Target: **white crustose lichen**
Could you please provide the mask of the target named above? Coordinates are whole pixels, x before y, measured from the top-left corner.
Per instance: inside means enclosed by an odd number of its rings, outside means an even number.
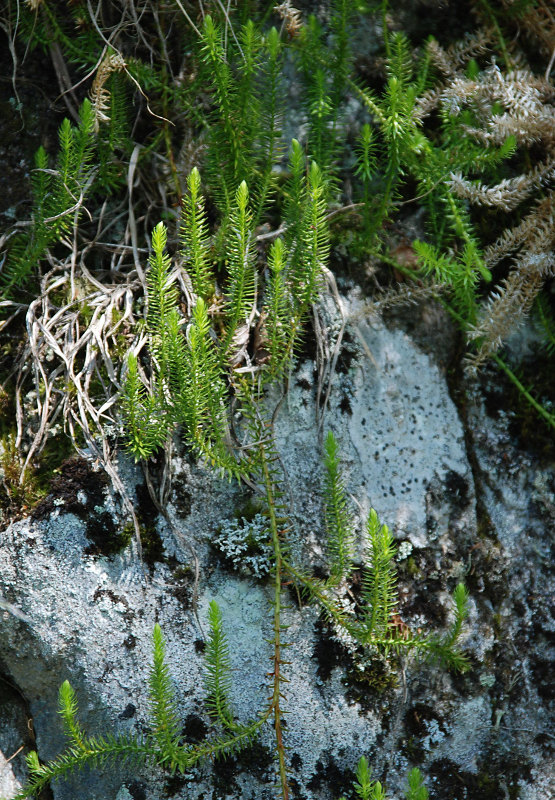
[[[268,537],[268,521],[262,514],[258,513],[248,522],[244,517],[225,521],[214,538],[214,543],[216,547],[233,565],[240,573],[251,575],[257,578],[262,578],[269,573],[272,561],[272,552]]]

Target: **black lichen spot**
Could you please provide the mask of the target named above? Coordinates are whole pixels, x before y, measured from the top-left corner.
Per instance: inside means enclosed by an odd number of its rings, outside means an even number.
[[[552,734],[545,732],[537,734],[534,738],[534,742],[543,748],[549,758],[551,758],[555,752],[555,743],[552,737]]]
[[[287,587],[287,592],[288,598],[294,608],[299,609],[299,610],[310,604],[312,597],[310,591],[307,587],[300,586],[290,583]]]
[[[428,576],[423,584],[418,584],[417,588],[418,590],[411,601],[403,605],[403,616],[408,619],[412,616],[424,616],[427,623],[427,628],[441,628],[446,625],[448,617],[448,612],[438,599],[437,594],[440,590],[441,580]]]
[[[238,755],[215,761],[213,766],[214,786],[213,798],[218,798],[231,796],[235,798],[241,796],[240,789],[236,779],[239,773],[246,772],[261,781],[267,780],[269,771],[273,769],[274,759],[273,752],[267,747],[258,742],[254,743],[240,751]]]
[[[184,610],[190,610],[192,603],[192,591],[190,587],[182,583],[180,583],[173,586],[173,593],[175,597],[181,605]]]
[[[352,407],[350,398],[347,394],[343,394],[339,406],[341,412],[350,416],[352,415]]]
[[[126,707],[119,715],[119,719],[130,719],[134,717],[136,712],[136,708],[133,703],[128,703]]]
[[[327,580],[329,577],[329,570],[325,569],[322,565],[314,564],[311,571],[312,577],[318,580]]]
[[[98,512],[96,509],[101,507],[97,506],[94,513],[87,519],[86,532],[87,537],[92,543],[86,547],[84,551],[86,555],[105,556],[113,556],[125,549],[131,540],[131,533],[128,527],[120,528],[115,524],[112,515],[107,511]]]
[[[335,797],[341,795],[347,787],[351,785],[355,776],[351,769],[341,769],[335,761],[333,754],[326,754],[326,765],[320,759],[316,765],[316,770],[307,785],[310,790],[317,793],[323,786],[328,788],[330,794]]]
[[[410,557],[398,563],[399,585],[401,597],[405,597],[400,608],[400,613],[403,620],[410,625],[410,617],[424,616],[427,628],[441,628],[447,623],[448,611],[441,603],[438,596],[439,592],[447,588],[444,572],[436,561],[435,552],[430,548],[414,548]]]
[[[129,634],[123,642],[123,645],[129,650],[131,650],[135,648],[137,643],[137,640],[135,636],[131,634]]]
[[[360,648],[360,661],[352,660],[351,666],[347,671],[346,681],[348,688],[346,695],[347,699],[360,705],[363,710],[368,711],[384,707],[384,696],[387,691],[397,686],[400,666],[397,656],[391,655],[387,658],[379,653],[363,658],[365,652]],[[384,718],[382,726],[385,730],[387,726],[387,718]]]
[[[105,501],[105,490],[109,483],[107,476],[103,473],[94,471],[88,461],[82,458],[75,457],[67,460],[59,467],[58,474],[53,477],[50,486],[50,493],[34,510],[32,516],[37,519],[43,519],[49,516],[58,506],[54,504],[54,500],[63,501],[63,510],[72,513],[81,518],[85,519],[91,506],[102,506]],[[87,502],[84,504],[79,500],[78,496],[81,491],[85,493]]]
[[[110,589],[106,589],[98,588],[93,595],[92,601],[96,603],[100,599],[103,597],[107,597],[115,604],[120,604],[126,609],[123,613],[123,618],[128,622],[132,621],[136,616],[134,611],[130,607],[126,598],[118,595]]]
[[[346,688],[346,697],[349,702],[359,704],[363,710],[372,710],[378,705],[383,708],[383,694],[397,684],[397,669],[395,665],[395,655],[388,660],[379,653],[369,658],[361,646],[354,656],[336,639],[326,622],[321,619],[315,625],[315,642],[313,650],[313,658],[318,662],[317,675],[323,681],[328,681],[334,668],[341,667],[343,671],[343,683]]]
[[[462,475],[450,469],[446,474],[445,479],[445,485],[451,504],[461,511],[465,510],[470,502],[469,497],[469,483]]]
[[[194,643],[195,651],[195,652],[199,654],[203,654],[205,652],[206,648],[206,643],[204,640],[200,639],[196,639]]]
[[[426,755],[426,751],[422,740],[429,735],[430,731],[429,723],[433,723],[445,734],[445,727],[440,719],[429,706],[423,703],[417,703],[408,709],[405,715],[405,724],[404,728],[406,737],[400,744],[400,750],[410,761],[417,764],[423,762]]]
[[[498,544],[485,540],[480,540],[470,551],[466,548],[460,551],[460,558],[470,563],[470,568],[465,578],[465,583],[471,595],[478,598],[481,593],[492,603],[494,608],[498,606],[503,598],[508,595],[509,580],[507,573],[507,562]]]
[[[303,763],[302,759],[299,755],[298,753],[294,753],[290,761],[292,769],[296,771],[300,770],[302,767]]]
[[[162,540],[157,530],[156,525],[158,515],[158,511],[151,498],[146,484],[140,484],[135,490],[137,499],[140,523],[140,528],[142,551],[143,559],[152,570],[156,562],[167,562],[165,554]]]
[[[135,780],[128,784],[127,783],[127,788],[130,794],[134,800],[146,800],[147,798],[146,789],[145,784],[141,781]]]
[[[234,511],[234,517],[239,521],[243,519],[247,522],[252,522],[256,516],[263,512],[264,507],[260,500],[247,494],[240,499],[240,503]]]
[[[333,669],[339,666],[345,666],[348,656],[345,650],[342,646],[331,634],[328,626],[321,618],[316,622],[315,629],[315,642],[313,650],[313,658],[318,662],[317,675],[322,681],[327,681],[331,676]]]
[[[44,519],[50,517],[55,510],[73,514],[86,523],[86,534],[91,543],[85,550],[86,555],[112,556],[124,549],[130,543],[131,531],[127,528],[121,529],[114,521],[112,516],[105,508],[106,490],[109,485],[108,477],[103,472],[95,472],[86,459],[75,457],[67,460],[59,467],[58,474],[53,477],[50,484],[50,494],[36,506],[32,516],[36,519]]]
[[[189,714],[186,718],[182,731],[182,735],[186,743],[198,743],[204,740],[208,734],[208,727],[201,717],[194,714]]]
[[[360,349],[358,344],[353,338],[349,330],[345,330],[341,344],[342,345],[337,359],[336,368],[336,372],[340,374],[348,374],[354,359],[356,359]]]
[[[530,667],[538,694],[541,698],[548,701],[555,699],[555,660],[538,657],[530,659]]]
[[[173,482],[173,496],[172,501],[176,512],[178,516],[184,519],[190,515],[192,507],[192,496],[186,487],[186,482],[181,478],[175,478]]]
[[[291,796],[292,800],[305,800],[306,796],[304,792],[302,791],[298,780],[294,777],[289,776],[289,784]]]
[[[237,757],[238,765],[241,771],[246,771],[261,781],[263,781],[274,764],[274,755],[271,749],[258,741],[254,741],[252,744],[240,751]]]
[[[181,565],[173,571],[172,581],[173,587],[172,591],[175,597],[182,606],[184,610],[190,609],[192,601],[193,590],[192,585],[194,578],[193,570],[188,565]]]
[[[145,527],[151,528],[156,526],[158,515],[158,511],[152,499],[145,483],[136,486],[135,490],[137,501],[142,523]]]
[[[290,600],[294,607],[300,610],[311,603],[312,599],[312,595],[309,588],[292,582],[287,585],[287,592]],[[329,576],[329,572],[320,565],[314,565],[312,569],[312,577],[318,580],[326,580]]]
[[[120,596],[110,589],[106,589],[98,588],[95,592],[92,599],[94,603],[98,601],[98,600],[105,596],[107,597],[115,604],[121,603],[126,609],[129,609],[129,604],[126,598]]]
[[[183,790],[187,783],[187,779],[183,776],[177,773],[170,777],[165,780],[164,785],[164,795],[169,798],[172,797]]]
[[[513,756],[505,762],[500,752],[491,754],[491,758],[484,760],[475,774],[463,770],[455,763],[447,759],[439,759],[432,764],[429,771],[430,779],[427,783],[430,790],[430,800],[443,800],[447,797],[453,800],[517,800],[520,793],[518,781],[530,779],[530,766],[524,759]]]
[[[240,797],[240,788],[236,780],[237,770],[238,772],[237,761],[235,757],[226,757],[228,758],[216,760],[213,765],[213,781],[214,791],[212,796],[214,800],[230,796],[235,797]]]

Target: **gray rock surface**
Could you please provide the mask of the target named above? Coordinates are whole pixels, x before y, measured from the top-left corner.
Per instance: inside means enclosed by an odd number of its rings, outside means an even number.
[[[473,669],[462,677],[406,660],[396,680],[383,679],[384,662],[354,663],[311,606],[299,609],[292,594],[285,620],[289,644],[285,702],[293,797],[314,800],[336,798],[348,789],[357,760],[365,754],[393,798],[401,798],[407,772],[415,763],[424,771],[433,800],[547,799],[555,793],[553,762],[554,691],[552,677],[555,635],[552,556],[555,509],[553,472],[516,448],[504,420],[488,418],[478,386],[459,409],[452,400],[444,368],[405,332],[369,317],[354,294],[346,307],[351,320],[321,430],[316,426],[316,375],[312,361],[301,361],[276,420],[276,439],[285,476],[284,491],[293,513],[292,547],[306,567],[323,568],[321,431],[331,428],[341,443],[346,479],[361,526],[371,505],[403,545],[399,562],[400,614],[410,626],[440,630],[449,623],[451,591],[459,580],[466,580],[473,600],[465,641]],[[208,602],[217,599],[226,625],[233,667],[233,704],[240,720],[252,719],[268,697],[270,610],[266,583],[233,572],[211,542],[223,522],[242,512],[251,497],[247,490],[225,482],[180,455],[174,459],[174,487],[166,523],[148,502],[139,471],[123,460],[120,468],[130,489],[135,486],[138,507],[152,542],[143,570],[130,547],[109,557],[98,553],[99,529],[117,534],[122,527],[117,498],[88,470],[88,483],[71,497],[51,498],[47,518],[19,520],[0,533],[0,595],[28,616],[28,623],[6,612],[1,619],[1,671],[19,688],[33,717],[40,758],[51,759],[63,746],[56,699],[58,685],[67,677],[77,691],[83,724],[89,731],[145,729],[148,717],[147,688],[153,625],[159,621],[167,641],[167,654],[186,737],[204,732],[209,722],[203,709],[203,642],[206,636]],[[157,774],[104,769],[52,786],[54,800],[250,798],[258,800],[276,797],[271,728],[250,752],[215,766],[207,765],[180,780]],[[338,330],[337,312],[326,302],[321,313],[330,329]],[[0,740],[0,749],[11,754],[18,742]]]
[[[4,754],[0,751],[0,796],[6,797],[15,796],[21,788],[21,784],[17,781],[9,761]]]

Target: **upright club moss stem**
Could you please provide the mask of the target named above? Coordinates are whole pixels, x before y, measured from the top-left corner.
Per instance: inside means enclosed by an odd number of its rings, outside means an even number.
[[[273,621],[274,635],[274,648],[272,678],[273,683],[272,706],[274,718],[274,727],[279,767],[280,786],[283,800],[289,800],[290,796],[286,770],[285,752],[281,719],[283,715],[280,703],[281,693],[281,683],[285,680],[281,672],[281,652],[283,645],[281,641],[281,591],[283,558],[280,537],[280,532],[276,510],[274,486],[269,468],[263,441],[261,441],[259,449],[263,480],[268,504],[270,527],[275,560],[274,599],[273,597],[274,613]]]

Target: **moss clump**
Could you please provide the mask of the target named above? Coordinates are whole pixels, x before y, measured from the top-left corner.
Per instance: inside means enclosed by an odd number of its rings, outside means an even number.
[[[151,498],[146,483],[136,487],[136,494],[138,506],[138,514],[140,525],[140,535],[143,560],[149,567],[152,570],[156,562],[161,562],[166,563],[168,559],[165,553],[163,543],[157,529],[158,511]]]
[[[133,525],[125,525],[121,530],[115,523],[112,515],[107,511],[100,511],[98,505],[92,518],[88,519],[86,533],[91,543],[85,550],[86,555],[94,555],[111,557],[117,554],[126,548],[132,539]]]
[[[2,474],[2,482],[0,486],[0,507],[12,520],[26,513],[44,497],[45,491],[40,486],[33,469],[27,468],[22,476],[22,461],[15,443],[15,435],[12,433],[2,438],[0,445],[0,470]]]
[[[368,694],[381,695],[398,685],[398,659],[394,657],[387,659],[382,654],[376,654],[363,658],[357,659],[352,668],[346,671],[350,688],[349,693],[351,697],[356,698],[363,705]]]

